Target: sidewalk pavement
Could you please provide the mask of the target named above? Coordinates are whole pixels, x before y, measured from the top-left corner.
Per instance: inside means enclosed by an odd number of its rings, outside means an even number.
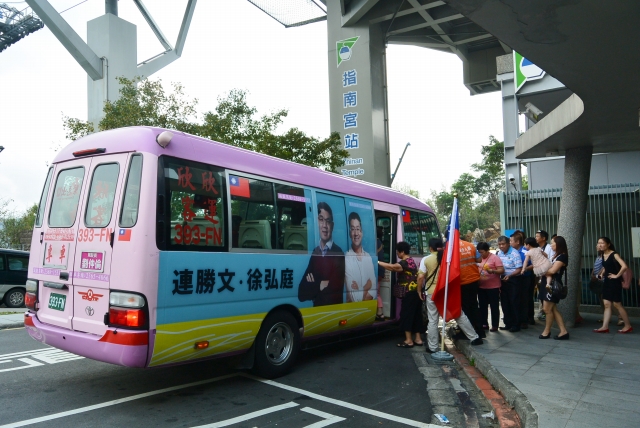
[[[17,328],[24,326],[24,313],[28,309],[24,308],[18,308],[14,309],[8,308],[4,307],[0,307],[0,329]]]
[[[488,373],[492,366],[526,396],[538,415],[538,423],[540,427],[568,428],[614,426],[640,426],[640,322],[640,318],[631,318],[631,323],[637,330],[630,334],[619,334],[615,321],[610,325],[610,334],[596,334],[591,331],[600,326],[598,314],[583,314],[584,322],[577,327],[569,329],[570,341],[542,340],[538,338],[544,327],[542,321],[536,321],[536,325],[516,333],[504,331],[488,332],[483,346],[469,346],[469,341],[456,341],[456,346],[464,352],[470,360],[474,359],[478,367],[488,379],[492,380]],[[551,332],[552,337],[559,333],[555,325]]]

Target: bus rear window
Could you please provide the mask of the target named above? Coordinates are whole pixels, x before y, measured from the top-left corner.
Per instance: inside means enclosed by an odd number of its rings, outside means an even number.
[[[226,249],[225,234],[226,223],[225,176],[223,169],[209,165],[180,159],[164,158],[165,195],[169,203],[170,228],[169,235],[170,239],[169,248],[174,249]]]
[[[85,216],[85,225],[88,227],[105,227],[110,223],[112,214],[115,195],[119,172],[119,165],[116,163],[102,164],[97,166],[94,171],[89,194]]]
[[[77,167],[70,169],[64,170],[59,173],[57,178],[49,216],[49,227],[70,227],[74,225],[84,176],[84,167]]]
[[[46,203],[47,198],[51,179],[53,170],[51,167],[48,172],[44,187],[42,192],[37,214],[35,225],[37,227],[41,227],[42,225]]]

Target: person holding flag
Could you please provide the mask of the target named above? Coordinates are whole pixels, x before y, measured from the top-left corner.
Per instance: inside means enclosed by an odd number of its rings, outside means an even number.
[[[484,343],[475,330],[471,323],[467,317],[463,312],[461,306],[461,281],[460,248],[459,217],[457,196],[455,196],[453,210],[447,232],[447,238],[445,250],[445,254],[435,290],[431,297],[443,319],[443,330],[442,335],[441,350],[444,351],[444,344],[445,328],[446,322],[455,319],[459,327],[471,342],[471,345],[480,345]]]

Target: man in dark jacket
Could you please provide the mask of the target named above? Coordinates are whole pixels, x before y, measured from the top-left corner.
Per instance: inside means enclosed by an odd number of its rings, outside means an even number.
[[[298,296],[300,301],[313,300],[314,306],[319,306],[343,303],[345,268],[345,258],[343,250],[333,242],[332,235],[334,225],[331,207],[326,202],[319,202],[318,207],[318,223],[320,238],[320,243],[313,251],[307,268],[299,286]]]

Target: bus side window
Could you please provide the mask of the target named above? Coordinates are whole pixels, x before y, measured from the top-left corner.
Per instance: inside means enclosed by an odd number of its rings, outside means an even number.
[[[120,214],[119,225],[122,227],[132,227],[136,224],[138,216],[140,189],[142,170],[142,163],[143,157],[139,153],[131,157],[121,210]]]
[[[403,235],[403,240],[410,244],[410,255],[424,255],[422,243],[422,238],[420,232],[419,213],[406,209],[402,209]]]
[[[419,213],[420,225],[420,233],[422,242],[422,246],[425,252],[427,251],[428,247],[428,241],[432,238],[440,238],[440,233],[437,226],[437,222],[435,216],[432,214],[427,214]]]
[[[276,212],[274,200],[274,190],[271,182],[229,174],[229,185],[233,226],[238,228],[232,231],[232,241],[237,240],[236,248],[264,249],[271,249],[276,248],[277,229],[276,224]]]
[[[180,159],[168,158],[164,163],[165,189],[169,203],[169,208],[170,248],[194,250],[204,249],[225,250],[226,204],[225,197],[226,191],[224,170],[218,167]]]
[[[278,216],[278,231],[277,248],[292,251],[307,251],[308,247],[307,211],[307,206],[310,202],[309,198],[305,197],[304,189],[299,187],[282,184],[275,184],[276,201]]]

